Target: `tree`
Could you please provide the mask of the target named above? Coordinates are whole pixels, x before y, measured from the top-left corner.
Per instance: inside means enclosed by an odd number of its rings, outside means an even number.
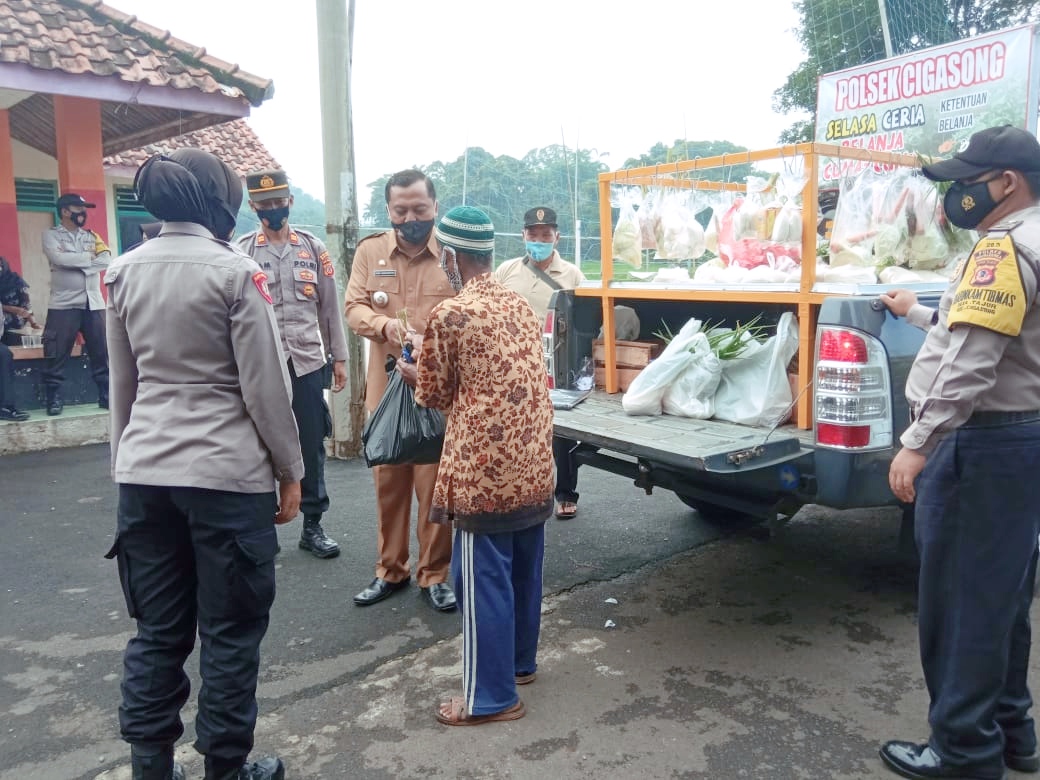
[[[796,0],[795,7],[801,19],[796,34],[807,55],[806,59],[788,76],[783,86],[774,93],[773,106],[778,113],[807,112],[812,119],[796,121],[780,135],[780,143],[812,141],[817,99],[817,80],[823,74],[883,59],[886,55],[879,0]],[[901,54],[1029,22],[1040,21],[1040,7],[1032,0],[885,0],[893,54]]]
[[[624,168],[661,165],[663,174],[668,174],[667,165],[681,161],[720,156],[726,154],[748,151],[747,147],[739,146],[727,141],[691,141],[677,138],[669,148],[662,143],[655,144],[646,154],[625,160]],[[720,168],[712,168],[697,173],[698,178],[714,181],[724,181],[743,182],[747,176],[753,173],[751,164],[743,164]]]

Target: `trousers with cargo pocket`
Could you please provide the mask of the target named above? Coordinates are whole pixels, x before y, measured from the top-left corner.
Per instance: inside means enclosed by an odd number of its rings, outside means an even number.
[[[137,634],[128,643],[124,656],[124,673],[119,718],[122,738],[130,744],[159,748],[174,744],[184,732],[179,712],[189,696],[190,682],[182,666],[193,649],[197,629],[200,640],[200,675],[195,747],[200,753],[218,760],[244,760],[252,749],[257,710],[256,696],[260,642],[265,635],[275,594],[274,560],[279,548],[273,519],[277,508],[276,493],[247,494],[196,488],[119,484],[118,533],[108,556],[118,561],[120,579],[130,616],[137,620]]]

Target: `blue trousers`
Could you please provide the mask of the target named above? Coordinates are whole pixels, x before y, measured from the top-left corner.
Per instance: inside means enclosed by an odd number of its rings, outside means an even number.
[[[492,534],[477,534],[456,529],[451,566],[455,592],[460,605],[463,623],[463,691],[469,715],[487,715],[507,709],[519,701],[514,676],[534,672],[540,628],[544,542],[544,523],[521,531]]]
[[[919,581],[919,632],[921,659],[930,701],[931,747],[950,765],[985,764],[1001,767],[1003,746],[1016,753],[1029,754],[1036,748],[1035,724],[1029,713],[1032,701],[1026,680],[1031,642],[1029,611],[1036,568],[1040,517],[1032,487],[1040,471],[1040,422],[988,427],[964,426],[945,437],[929,458],[916,486],[915,533],[921,561]]]
[[[255,696],[259,663],[259,645],[268,628],[269,612],[275,596],[274,559],[279,549],[273,520],[277,505],[274,493],[246,494],[202,489],[119,484],[118,535],[107,557],[116,558],[128,612],[137,622],[137,635],[129,641],[124,656],[124,671],[119,719],[123,740],[147,748],[163,748],[176,742],[184,732],[179,712],[189,696],[190,682],[182,667],[193,648],[197,629],[201,644],[200,659],[201,688],[198,695],[195,748],[212,760],[242,763],[252,749],[257,707]]]

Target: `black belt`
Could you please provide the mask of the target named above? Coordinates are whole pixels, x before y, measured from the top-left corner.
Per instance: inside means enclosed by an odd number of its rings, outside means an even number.
[[[985,427],[1028,423],[1040,421],[1040,410],[1029,410],[1025,411],[975,411],[963,425],[970,427]]]

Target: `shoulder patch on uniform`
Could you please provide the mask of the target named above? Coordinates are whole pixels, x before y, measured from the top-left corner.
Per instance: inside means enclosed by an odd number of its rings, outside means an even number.
[[[327,252],[325,252],[320,256],[322,270],[325,276],[332,277],[335,275],[335,268]]]
[[[268,284],[268,276],[262,271],[257,271],[251,276],[254,284],[262,296],[269,304],[273,303]]]
[[[954,294],[947,320],[949,328],[961,324],[973,325],[1009,336],[1016,336],[1020,334],[1027,307],[1026,296],[1014,244],[1010,236],[1005,233],[999,237],[985,236],[976,244]]]
[[[387,235],[389,231],[379,231],[381,232],[374,233],[359,240],[358,244],[360,244],[371,239]]]
[[[298,245],[300,242],[299,236],[294,230],[289,232],[289,243],[293,245]]]
[[[104,284],[109,285],[114,284],[118,279],[123,266],[110,266],[105,270],[104,277]]]

